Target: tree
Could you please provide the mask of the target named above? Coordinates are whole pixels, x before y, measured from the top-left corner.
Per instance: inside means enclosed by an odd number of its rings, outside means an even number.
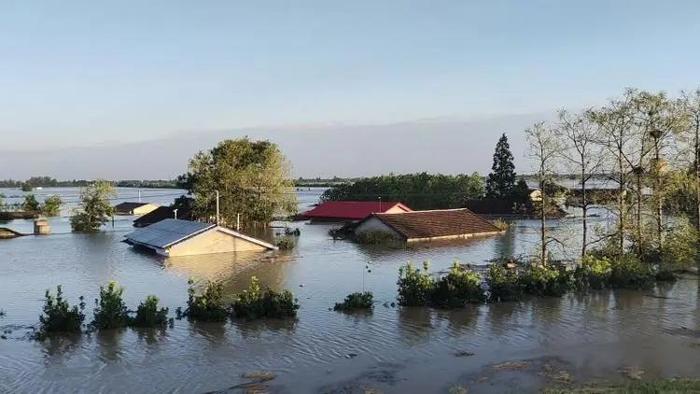
[[[597,143],[598,133],[587,112],[573,115],[562,109],[559,113],[559,123],[555,132],[557,136],[563,143],[563,148],[560,153],[566,165],[580,175],[580,201],[579,205],[582,210],[582,239],[581,258],[585,257],[589,242],[587,237],[588,229],[588,210],[591,204],[587,195],[587,182],[598,172],[602,169],[603,160],[602,147]]]
[[[515,167],[513,161],[513,156],[510,149],[507,137],[504,132],[496,145],[493,157],[492,171],[488,176],[486,183],[486,196],[490,198],[511,198],[515,187],[516,181]]]
[[[113,213],[113,208],[108,200],[117,194],[109,181],[97,181],[92,184],[82,189],[80,193],[80,205],[70,220],[73,231],[80,232],[94,232],[99,231],[100,227],[105,224]]]
[[[668,161],[666,159],[668,150],[673,143],[672,137],[680,130],[682,122],[678,103],[668,99],[664,93],[654,94],[642,91],[638,93],[634,99],[635,109],[635,124],[639,130],[641,149],[647,151],[651,157],[646,163],[647,167],[646,171],[639,171],[646,174],[650,184],[653,216],[656,227],[655,231],[657,246],[661,246],[664,234],[663,225],[663,208],[665,196],[668,192],[670,182],[667,176]],[[638,212],[642,211],[642,201],[640,197],[638,204]],[[642,190],[636,191],[641,196]],[[641,220],[636,224],[641,227]],[[641,190],[641,185],[636,188]],[[642,162],[639,166],[643,168]]]
[[[219,209],[221,223],[231,225],[237,222],[237,215],[245,224],[261,224],[265,225],[271,221],[275,215],[288,215],[296,212],[296,196],[290,174],[290,165],[276,144],[266,141],[251,141],[247,137],[233,140],[225,140],[209,151],[200,152],[190,160],[188,174],[182,182],[195,197],[195,212],[201,217],[214,218],[216,214],[216,192],[220,194]]]
[[[683,92],[681,96],[681,104],[685,117],[685,130],[680,133],[680,142],[684,144],[686,156],[690,158],[690,165],[694,178],[691,184],[694,191],[694,208],[695,224],[696,230],[700,231],[700,87],[692,92]]]
[[[40,208],[39,202],[38,202],[36,198],[33,194],[29,194],[25,196],[24,201],[22,205],[22,209],[25,211],[30,212],[39,212]]]
[[[627,191],[629,183],[629,174],[633,166],[630,156],[632,141],[632,128],[633,118],[631,108],[634,91],[628,89],[621,99],[612,100],[609,105],[598,109],[588,111],[588,115],[599,129],[600,142],[610,156],[612,165],[607,171],[610,175],[611,180],[617,183],[618,189],[616,205],[614,211],[617,216],[617,230],[609,236],[615,237],[618,256],[624,254],[624,245],[626,233],[628,227],[627,196]]]
[[[57,216],[60,214],[60,210],[62,203],[62,201],[58,195],[53,195],[46,198],[41,208],[42,213],[47,216]]]
[[[414,174],[389,175],[359,179],[353,182],[334,185],[323,193],[320,200],[327,201],[349,200],[356,201],[378,201],[381,197],[381,201],[399,201],[416,210],[427,209],[463,208],[466,200],[482,198],[484,191],[484,184],[483,179],[478,173],[453,175],[423,173]]]
[[[546,218],[548,203],[548,194],[551,189],[552,178],[555,172],[555,160],[561,148],[559,141],[553,130],[546,126],[544,122],[538,122],[525,131],[529,148],[530,157],[535,161],[536,169],[535,175],[538,182],[540,193],[540,255],[540,263],[543,267],[547,264],[548,244],[556,239],[548,236],[546,228]]]

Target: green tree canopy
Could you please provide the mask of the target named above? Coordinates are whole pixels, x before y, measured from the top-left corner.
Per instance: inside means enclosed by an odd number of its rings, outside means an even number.
[[[220,219],[223,224],[234,225],[239,214],[244,225],[269,223],[276,215],[288,215],[296,213],[296,196],[290,174],[290,165],[276,144],[266,141],[251,141],[247,137],[233,140],[224,140],[211,150],[198,153],[189,163],[189,172],[185,178],[180,178],[181,182],[195,196],[195,210],[197,215],[214,219],[216,212],[216,191],[220,193]]]
[[[62,203],[62,201],[58,195],[52,195],[47,197],[42,205],[41,210],[44,215],[51,216],[57,216],[60,214],[60,210]]]
[[[376,201],[380,198],[384,201],[392,201],[403,202],[413,209],[436,209],[459,208],[464,207],[466,200],[482,197],[484,191],[483,180],[477,173],[456,175],[417,173],[419,174],[390,175],[360,179],[352,183],[337,185],[325,191],[321,198],[325,201],[333,200]]]
[[[22,205],[22,209],[25,211],[30,212],[38,212],[40,209],[40,205],[36,198],[33,194],[27,194],[24,199],[24,201]]]
[[[110,203],[109,199],[117,194],[109,181],[97,181],[92,184],[82,189],[80,195],[81,202],[79,207],[71,218],[71,224],[73,231],[80,232],[95,232],[99,230],[101,226],[105,224],[113,213],[113,208]]]
[[[490,198],[511,198],[515,189],[516,179],[515,168],[507,137],[504,132],[500,138],[496,146],[493,158],[492,171],[488,176],[486,183],[486,196]]]

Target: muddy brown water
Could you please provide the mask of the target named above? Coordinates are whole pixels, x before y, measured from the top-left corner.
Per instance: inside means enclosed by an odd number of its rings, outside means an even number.
[[[537,240],[537,222],[516,221],[506,235],[439,246],[424,245],[408,249],[367,248],[328,238],[328,225],[295,224],[302,232],[297,249],[287,253],[215,255],[164,260],[135,250],[120,241],[130,229],[130,218],[120,218],[103,233],[91,235],[68,234],[67,217],[51,220],[57,235],[0,240],[0,309],[6,312],[0,323],[5,339],[0,339],[0,392],[185,392],[189,393],[262,391],[291,393],[314,392],[448,392],[466,388],[471,392],[531,392],[547,385],[603,379],[671,377],[675,376],[700,377],[700,321],[698,281],[694,276],[648,291],[609,291],[472,307],[455,311],[394,307],[398,269],[404,262],[430,260],[434,271],[447,269],[454,259],[479,265],[496,256],[527,253]],[[186,303],[187,278],[222,280],[229,295],[246,287],[253,274],[273,288],[290,288],[302,305],[296,321],[229,322],[222,324],[197,324],[176,320],[174,327],[163,331],[124,330],[37,342],[26,338],[37,323],[45,290],[61,283],[70,302],[76,302],[79,295],[86,296],[90,308],[100,286],[114,279],[126,288],[125,299],[132,309],[148,294],[155,294],[173,311]],[[364,289],[375,293],[376,304],[373,313],[348,315],[327,310],[348,293]],[[317,190],[301,195],[302,203],[308,204],[318,197]],[[32,222],[14,221],[2,225],[21,230]]]

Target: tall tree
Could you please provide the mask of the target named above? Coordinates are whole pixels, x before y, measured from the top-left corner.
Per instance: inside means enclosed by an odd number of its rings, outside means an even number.
[[[643,91],[637,94],[634,100],[635,108],[635,123],[638,130],[642,152],[646,149],[651,157],[646,161],[647,170],[641,172],[645,173],[651,190],[651,210],[655,225],[656,244],[660,247],[663,241],[664,230],[663,211],[664,202],[669,186],[669,180],[667,174],[668,162],[667,157],[670,147],[674,144],[673,137],[681,129],[682,117],[679,111],[681,107],[678,102],[669,100],[663,92],[654,94]],[[638,212],[643,211],[641,197],[638,202]],[[637,190],[638,195],[642,196],[642,190]],[[640,162],[639,167],[643,168],[644,162]],[[642,223],[638,221],[637,225],[641,227]],[[636,189],[642,189],[639,185]]]
[[[582,210],[582,239],[581,258],[585,257],[589,243],[588,238],[588,209],[592,204],[587,195],[587,182],[598,172],[602,169],[603,160],[602,147],[597,143],[598,139],[597,129],[591,121],[587,111],[582,114],[571,114],[562,109],[559,113],[559,124],[555,131],[556,135],[562,141],[563,149],[559,152],[565,164],[580,176],[579,185],[579,205]]]
[[[686,156],[689,157],[694,180],[691,186],[694,191],[695,219],[695,224],[696,230],[700,231],[700,87],[692,92],[682,92],[681,99],[681,104],[684,116],[685,124],[684,130],[680,135],[680,142],[684,144]]]
[[[187,179],[183,184],[188,185],[190,191],[195,196],[195,210],[198,216],[212,218],[216,216],[216,192],[220,195],[219,206],[221,224],[234,225],[239,215],[245,225],[268,224],[275,215],[288,215],[296,212],[296,196],[294,192],[293,181],[290,176],[290,165],[276,144],[266,141],[252,141],[247,138],[232,140],[224,140],[211,150],[199,153],[190,161]]]
[[[561,145],[554,131],[543,122],[538,122],[525,131],[529,149],[530,156],[534,161],[536,167],[536,171],[535,175],[539,184],[540,196],[539,206],[540,214],[540,265],[547,265],[548,244],[556,240],[548,236],[546,225],[546,220],[549,192],[552,188],[552,178],[555,173],[555,160],[561,149]]]
[[[99,230],[101,226],[107,223],[108,219],[113,213],[113,208],[110,203],[109,199],[116,195],[116,193],[111,183],[107,181],[97,181],[86,187],[81,189],[80,196],[80,205],[73,215],[70,219],[72,230],[78,232],[95,232]]]
[[[515,167],[513,161],[513,156],[510,149],[507,137],[504,132],[500,138],[496,145],[493,157],[492,171],[488,176],[486,183],[486,196],[490,198],[511,198],[515,187],[516,181]]]
[[[631,108],[634,91],[628,89],[621,99],[612,100],[608,105],[601,108],[589,111],[589,116],[599,129],[600,135],[600,142],[610,156],[612,164],[608,171],[612,181],[616,182],[618,191],[616,205],[614,212],[617,216],[617,230],[611,235],[616,241],[618,255],[622,255],[624,251],[624,245],[628,224],[627,192],[630,180],[629,175],[632,165],[630,157],[633,118]]]

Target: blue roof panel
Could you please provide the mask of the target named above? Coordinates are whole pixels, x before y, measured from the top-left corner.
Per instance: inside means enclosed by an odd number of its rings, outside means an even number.
[[[216,226],[215,224],[206,223],[175,219],[164,219],[164,220],[136,230],[126,235],[125,237],[127,241],[159,248],[165,248],[199,233]]]

